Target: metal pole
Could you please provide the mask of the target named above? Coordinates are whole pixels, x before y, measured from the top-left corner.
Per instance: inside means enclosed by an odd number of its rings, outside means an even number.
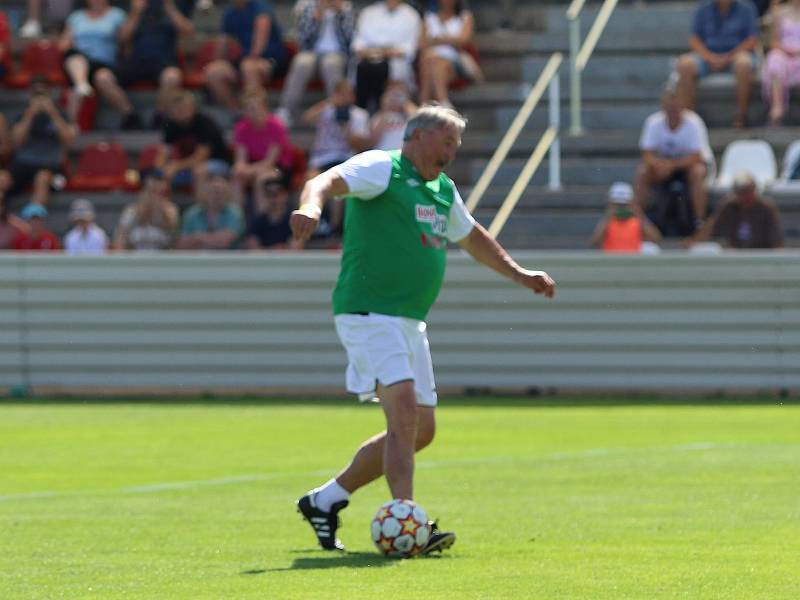
[[[580,69],[577,62],[577,58],[580,50],[580,25],[579,18],[577,17],[570,21],[569,27],[570,47],[570,102],[571,110],[570,135],[581,135],[583,132],[581,120],[581,94]]]
[[[561,191],[560,138],[559,134],[560,128],[560,79],[557,73],[550,82],[549,91],[549,126],[557,133],[549,151],[549,189],[553,191]]]

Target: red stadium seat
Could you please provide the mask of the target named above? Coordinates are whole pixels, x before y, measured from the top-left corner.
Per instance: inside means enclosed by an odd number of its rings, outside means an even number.
[[[203,42],[197,49],[191,69],[184,68],[184,87],[192,89],[201,88],[204,84],[204,80],[203,71],[205,67],[219,57],[221,39],[211,39]],[[234,40],[228,40],[225,57],[229,61],[236,61],[242,56],[242,47]]]
[[[97,143],[86,147],[80,154],[75,174],[68,180],[67,189],[73,191],[104,191],[118,189],[135,189],[137,181],[128,177],[128,156],[123,147],[116,143]]]
[[[138,170],[141,172],[155,167],[156,163],[163,146],[159,143],[154,143],[145,146],[139,155],[137,166]]]
[[[473,80],[465,76],[460,78],[456,79],[450,84],[449,88],[452,90],[460,90],[468,86]],[[477,48],[474,44],[471,43],[464,47],[464,51],[470,55],[474,60],[476,64],[480,64],[479,54]]]
[[[0,12],[0,46],[3,50],[2,58],[0,58],[0,63],[5,69],[7,74],[11,72],[12,68],[11,51],[11,33],[9,23],[5,13]]]
[[[292,168],[292,174],[290,184],[291,189],[295,190],[299,189],[304,185],[306,172],[308,168],[308,159],[304,150],[298,146],[291,144],[291,149],[293,157]]]
[[[51,85],[57,85],[62,86],[67,84],[67,79],[62,67],[63,54],[56,43],[48,40],[37,40],[26,45],[22,52],[20,68],[9,75],[4,83],[9,87],[18,88],[26,88],[34,76],[41,75],[46,77]]]

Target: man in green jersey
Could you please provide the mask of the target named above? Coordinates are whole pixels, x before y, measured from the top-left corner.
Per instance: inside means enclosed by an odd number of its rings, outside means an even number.
[[[386,430],[363,442],[349,465],[334,478],[299,499],[298,508],[314,529],[321,546],[326,549],[344,549],[336,534],[339,511],[346,506],[351,493],[384,474],[393,498],[413,499],[414,453],[431,443],[435,429],[434,411],[437,401],[424,319],[440,290],[444,275],[448,242],[456,242],[475,259],[538,294],[553,297],[556,285],[546,272],[522,269],[468,212],[452,180],[442,172],[455,157],[467,121],[454,110],[438,106],[422,106],[407,123],[402,151],[366,151],[310,180],[303,189],[300,208],[292,213],[290,224],[297,240],[306,241],[316,229],[324,202],[340,195],[347,198],[341,271],[332,297],[337,332],[348,355],[347,388],[363,401],[376,399],[376,381],[387,424]],[[434,529],[424,553],[451,547],[456,535]]]

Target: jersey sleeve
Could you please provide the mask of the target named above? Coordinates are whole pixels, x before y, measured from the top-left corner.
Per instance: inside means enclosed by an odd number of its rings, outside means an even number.
[[[388,187],[392,170],[392,162],[390,157],[385,151],[373,150],[356,155],[334,168],[348,186],[348,195],[364,200],[368,200],[376,197],[385,191]]]
[[[447,232],[447,239],[452,242],[457,242],[468,236],[474,227],[476,222],[474,218],[467,209],[457,189],[453,187],[454,197],[454,201],[449,213]]]

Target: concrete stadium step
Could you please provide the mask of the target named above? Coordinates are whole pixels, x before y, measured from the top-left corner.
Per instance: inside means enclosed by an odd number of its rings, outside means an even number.
[[[670,55],[640,52],[634,55],[593,56],[582,73],[582,83],[588,93],[596,84],[629,84],[634,83],[652,86],[652,95],[657,98],[673,69],[673,57]],[[531,56],[524,59],[523,68],[523,80],[533,82],[538,78],[549,58],[542,56]],[[569,66],[567,61],[560,71],[561,83],[568,86],[562,92],[568,94]]]
[[[644,120],[657,109],[657,105],[621,101],[614,103],[588,102],[584,103],[581,115],[583,127],[590,131],[595,130],[625,130],[640,131]],[[532,114],[524,132],[541,132],[548,126],[549,118],[545,107],[540,107]],[[504,132],[509,126],[518,112],[518,108],[500,107],[496,109],[496,127]],[[569,114],[565,107],[562,107],[561,117],[563,129],[569,129]],[[485,128],[489,128],[486,119],[481,118],[479,121]],[[472,117],[471,113],[466,113]]]
[[[562,160],[562,182],[566,185],[587,185],[591,184],[606,185],[614,181],[632,181],[639,159],[635,157],[627,158],[614,158],[600,157],[598,158],[582,158]],[[510,186],[515,182],[523,166],[525,161],[518,159],[509,159],[502,164],[493,182],[497,186]],[[477,181],[488,161],[476,159],[469,161],[469,181]],[[545,186],[548,178],[548,162],[546,158],[532,179],[533,185]],[[466,181],[463,177],[455,181]]]
[[[618,5],[612,15],[601,38],[601,43],[604,38],[622,38],[635,34],[650,34],[654,37],[680,37],[688,44],[688,38],[696,5],[692,2],[648,2],[630,6]],[[569,25],[566,16],[566,8],[550,7],[546,9],[546,31],[550,34],[568,34]],[[583,37],[595,19],[601,7],[597,4],[584,7],[580,17]]]

